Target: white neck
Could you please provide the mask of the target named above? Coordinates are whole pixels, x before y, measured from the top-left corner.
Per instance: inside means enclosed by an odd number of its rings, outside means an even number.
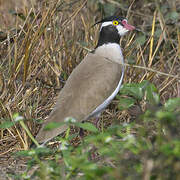
[[[123,57],[123,55],[119,44],[115,43],[107,43],[109,44],[105,44],[96,48],[95,53],[100,56],[107,58],[118,63],[122,63],[124,62]]]

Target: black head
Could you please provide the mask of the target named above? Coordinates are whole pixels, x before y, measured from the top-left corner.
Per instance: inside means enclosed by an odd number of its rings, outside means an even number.
[[[109,16],[111,17],[107,17],[96,23],[95,24],[95,25],[101,23],[102,23],[100,30],[100,34],[99,39],[97,46],[97,47],[107,43],[119,43],[120,37],[124,35],[129,31],[133,30],[136,28],[133,26],[128,24],[126,18],[113,16]]]

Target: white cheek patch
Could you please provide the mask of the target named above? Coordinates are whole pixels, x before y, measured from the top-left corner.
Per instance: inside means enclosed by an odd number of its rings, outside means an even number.
[[[121,25],[117,25],[116,27],[120,36],[122,36],[126,34],[129,30],[125,28]]]
[[[122,36],[126,34],[129,30],[125,28],[121,25],[120,24],[116,26],[114,25],[113,25],[112,21],[110,21],[102,23],[100,30],[100,32],[102,28],[107,26],[112,25],[116,27],[120,36]]]

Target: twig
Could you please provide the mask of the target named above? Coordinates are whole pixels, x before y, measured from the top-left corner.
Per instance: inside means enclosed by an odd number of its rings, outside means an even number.
[[[157,74],[173,78],[178,79],[180,80],[180,78],[177,74],[176,76],[171,74],[165,73],[151,68],[142,66],[134,65],[126,63],[118,63],[120,64],[128,67],[132,67],[141,69],[156,73]],[[93,51],[92,50],[83,46],[79,43],[77,41],[77,44],[81,46],[81,47],[89,52]],[[107,58],[105,58],[109,61],[113,61],[111,60]]]
[[[156,70],[148,67],[139,66],[137,65],[133,65],[125,63],[123,65],[130,67],[138,68],[141,69],[149,71],[154,72],[160,75],[162,75],[173,78],[178,79],[180,80],[180,78],[177,74],[176,76],[171,74],[166,73],[159,71]]]

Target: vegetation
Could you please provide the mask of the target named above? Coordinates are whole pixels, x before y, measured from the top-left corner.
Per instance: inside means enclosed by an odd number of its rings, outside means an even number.
[[[176,0],[171,1],[145,1],[133,0],[125,1],[118,0],[110,1],[91,0],[65,1],[61,0],[45,1],[34,0],[23,4],[21,0],[9,1],[0,1],[0,111],[0,179],[105,179],[145,179],[180,179],[180,82],[180,33],[179,29],[180,15],[180,2]],[[76,123],[70,119],[67,123],[70,127],[63,136],[57,137],[46,147],[29,148],[33,137],[37,134],[42,121],[47,117],[53,107],[57,96],[72,70],[97,43],[99,26],[92,27],[93,24],[104,16],[112,15],[114,14],[127,17],[130,24],[135,25],[138,30],[129,34],[120,41],[126,61],[126,73],[123,87],[114,101],[102,115],[98,130],[93,124],[93,120],[85,123]],[[79,127],[84,129],[83,137],[78,135]],[[53,128],[51,123],[47,128]]]

